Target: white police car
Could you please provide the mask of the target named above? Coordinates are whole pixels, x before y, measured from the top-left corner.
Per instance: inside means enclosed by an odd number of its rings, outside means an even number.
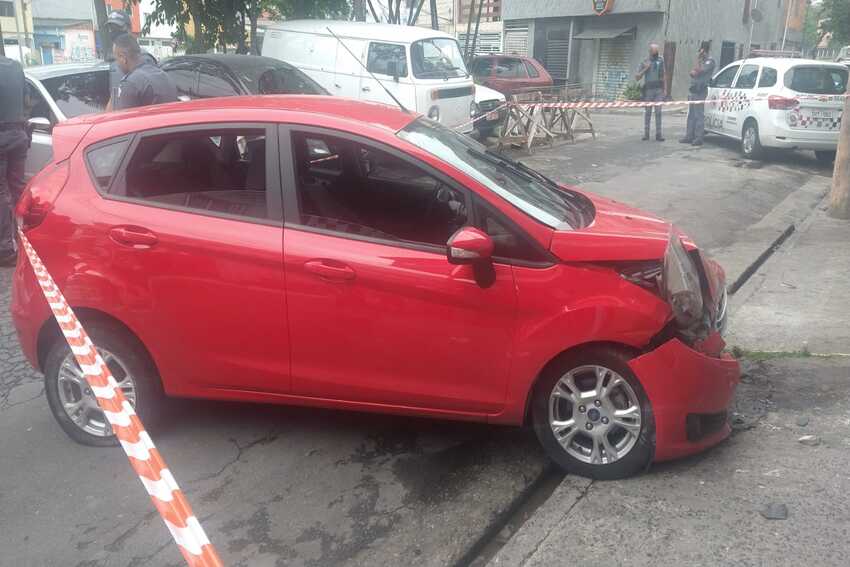
[[[834,160],[836,151],[843,105],[843,95],[847,90],[848,68],[844,65],[822,61],[783,57],[754,57],[730,63],[712,78],[705,108],[706,131],[740,140],[743,154],[749,158],[758,158],[766,147],[775,148],[813,150],[820,161],[829,162]]]

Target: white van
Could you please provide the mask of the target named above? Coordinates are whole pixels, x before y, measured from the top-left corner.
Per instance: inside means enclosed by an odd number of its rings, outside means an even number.
[[[262,55],[279,59],[297,67],[334,95],[395,105],[384,89],[364,69],[364,65],[406,107],[450,127],[454,127],[469,121],[476,111],[474,101],[475,85],[466,68],[457,39],[445,33],[421,27],[326,20],[298,20],[279,23],[267,29],[263,38]],[[335,39],[328,29],[341,39]],[[465,130],[473,129],[470,124]]]

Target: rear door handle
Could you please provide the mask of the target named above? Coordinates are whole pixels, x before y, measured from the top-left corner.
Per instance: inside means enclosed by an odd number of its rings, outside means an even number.
[[[146,228],[135,226],[117,226],[109,230],[109,237],[115,242],[120,245],[138,249],[148,249],[157,244],[158,240],[157,236],[152,232]]]
[[[370,92],[371,90],[372,89],[368,86],[363,86],[362,89],[363,92]]]
[[[305,262],[304,266],[305,270],[310,273],[318,276],[324,279],[336,281],[349,281],[355,278],[355,271],[349,266],[340,262],[322,259],[316,259]]]

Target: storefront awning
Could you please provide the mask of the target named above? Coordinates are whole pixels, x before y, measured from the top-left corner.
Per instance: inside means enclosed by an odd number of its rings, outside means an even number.
[[[628,27],[613,27],[593,26],[586,29],[580,33],[575,35],[572,39],[581,40],[610,39],[631,33],[635,29],[634,26]]]

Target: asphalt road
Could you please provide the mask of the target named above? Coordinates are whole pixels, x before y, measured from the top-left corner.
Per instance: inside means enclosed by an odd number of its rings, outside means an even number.
[[[165,423],[151,433],[228,565],[443,565],[455,563],[522,491],[541,474],[545,461],[530,431],[423,420],[292,408],[180,400]],[[182,560],[120,450],[79,447],[65,437],[48,411],[39,376],[22,360],[8,315],[10,269],[0,271],[0,565],[32,566],[179,565]],[[813,179],[826,185],[829,172],[804,153],[784,154],[757,166],[741,160],[733,143],[710,141],[702,150],[678,145],[674,138],[685,122],[681,116],[666,116],[668,142],[640,142],[642,117],[634,115],[600,115],[596,117],[599,139],[538,151],[526,161],[565,181],[575,183],[673,219],[708,249],[730,252],[749,239],[750,231]]]

